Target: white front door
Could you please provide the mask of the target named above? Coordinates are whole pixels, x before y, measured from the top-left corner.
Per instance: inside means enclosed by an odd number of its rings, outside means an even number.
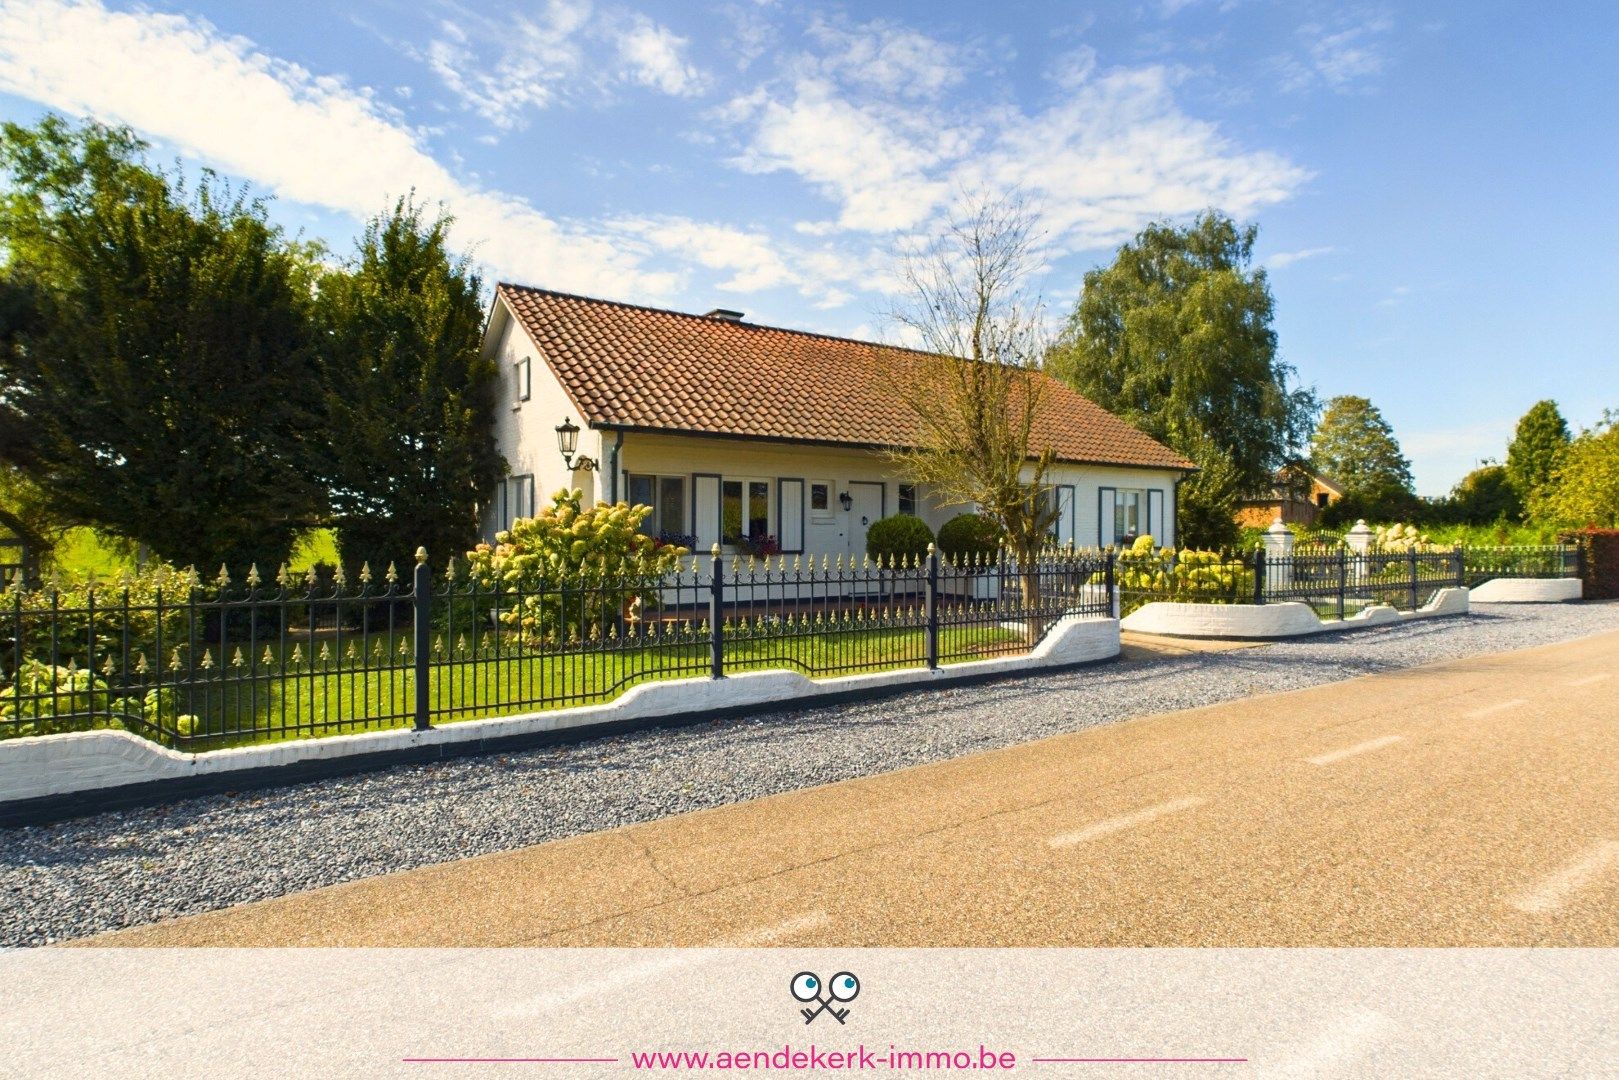
[[[878,482],[852,482],[847,485],[852,501],[846,533],[849,555],[857,562],[866,555],[866,541],[868,528],[881,518],[884,512],[884,485]]]

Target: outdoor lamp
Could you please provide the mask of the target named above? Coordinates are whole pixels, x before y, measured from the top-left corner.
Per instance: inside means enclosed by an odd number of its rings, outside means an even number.
[[[844,511],[848,511],[852,509],[852,496],[847,490],[838,496],[841,507]]]
[[[565,416],[563,423],[555,428],[559,450],[564,459],[565,465],[570,471],[577,470],[592,471],[598,466],[595,460],[587,456],[580,456],[575,464],[574,457],[577,448],[580,428]]]

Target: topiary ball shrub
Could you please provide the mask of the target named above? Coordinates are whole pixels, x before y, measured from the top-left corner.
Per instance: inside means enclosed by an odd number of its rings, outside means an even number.
[[[940,554],[955,562],[976,565],[988,565],[994,562],[1000,546],[1000,534],[997,526],[989,517],[970,513],[956,516],[945,523],[939,531],[937,542]]]
[[[868,528],[866,543],[868,556],[887,566],[918,564],[926,555],[928,547],[935,540],[932,531],[919,517],[901,514],[879,520]]]

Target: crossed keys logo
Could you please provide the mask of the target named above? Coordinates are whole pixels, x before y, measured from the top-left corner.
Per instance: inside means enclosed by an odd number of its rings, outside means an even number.
[[[846,971],[835,974],[827,985],[813,972],[804,971],[794,976],[790,986],[792,997],[807,1006],[799,1010],[805,1018],[806,1025],[812,1022],[823,1012],[828,1013],[842,1025],[850,1010],[837,1008],[834,1004],[851,1002],[859,993],[860,985],[857,977]],[[818,1003],[815,1008],[807,1007],[811,1002]]]

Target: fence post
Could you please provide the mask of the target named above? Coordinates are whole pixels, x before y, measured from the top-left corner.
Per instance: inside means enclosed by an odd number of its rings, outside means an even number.
[[[1458,544],[1454,554],[1455,561],[1456,587],[1466,587],[1465,562],[1465,545]]]
[[[1337,612],[1339,621],[1342,622],[1346,616],[1346,598],[1348,578],[1348,563],[1347,546],[1340,544],[1338,551],[1338,571]]]
[[[1117,586],[1116,563],[1116,553],[1113,548],[1109,548],[1106,553],[1105,579],[1107,592],[1110,599],[1111,612],[1113,619],[1119,619],[1121,615],[1121,597]]]
[[[928,669],[935,670],[939,667],[938,557],[937,546],[930,542],[928,546],[925,598],[926,632],[926,661]]]
[[[414,727],[421,732],[430,728],[429,666],[430,652],[432,584],[430,569],[427,564],[428,554],[423,546],[417,548],[413,585],[414,693]]]
[[[1253,604],[1258,605],[1264,605],[1266,565],[1266,550],[1262,547],[1255,550],[1253,561],[1254,571],[1254,583]]]
[[[711,678],[724,679],[723,620],[723,564],[720,543],[715,543],[711,550],[711,577],[709,606]]]
[[[1415,611],[1418,606],[1418,580],[1419,560],[1415,544],[1413,544],[1408,552],[1409,590],[1409,602],[1411,611]]]

